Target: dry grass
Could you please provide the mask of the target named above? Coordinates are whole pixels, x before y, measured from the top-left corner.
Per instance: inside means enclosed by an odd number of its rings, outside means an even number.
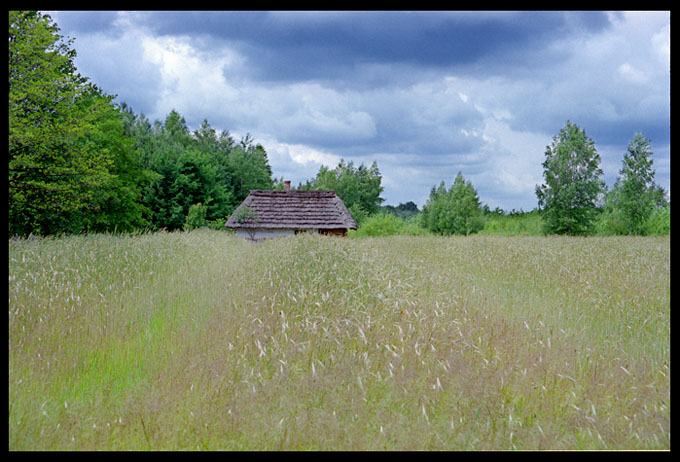
[[[670,237],[567,238],[563,237],[386,237],[349,240],[305,235],[265,242],[256,246],[223,232],[202,230],[188,233],[161,233],[122,237],[99,235],[9,242],[9,450],[448,450],[565,449],[670,449]]]

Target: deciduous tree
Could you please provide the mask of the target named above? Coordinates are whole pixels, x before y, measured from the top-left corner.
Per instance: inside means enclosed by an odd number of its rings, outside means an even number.
[[[26,234],[48,234],[61,231],[70,224],[64,223],[65,217],[93,212],[95,195],[113,178],[114,154],[94,142],[97,121],[108,118],[113,109],[111,99],[78,73],[74,64],[75,50],[71,48],[72,40],[64,40],[59,34],[59,29],[49,16],[37,12],[9,11],[9,142],[8,146],[9,168],[9,229],[11,233]]]
[[[384,199],[380,197],[384,189],[381,185],[382,177],[377,164],[375,160],[368,168],[362,163],[359,167],[355,167],[353,161],[347,162],[343,158],[334,170],[326,166],[322,166],[314,179],[309,186],[310,189],[321,190],[334,190],[348,209],[361,210],[368,215],[378,212]]]
[[[547,147],[543,164],[545,184],[535,186],[539,207],[544,209],[543,215],[546,233],[580,235],[588,233],[596,213],[596,206],[606,189],[602,177],[603,173],[600,167],[600,157],[596,150],[594,141],[587,136],[584,130],[569,121],[553,139],[552,144]]]
[[[74,64],[75,52],[71,47],[73,39],[66,40],[58,34],[59,29],[49,16],[37,12],[12,11],[9,15],[9,233],[26,234],[47,234],[118,230],[127,231],[146,226],[145,209],[141,202],[141,188],[152,179],[149,171],[143,168],[132,138],[125,133],[130,118],[127,108],[113,104],[113,96],[107,95],[78,73]]]
[[[467,235],[475,233],[484,228],[481,205],[477,193],[470,181],[466,181],[460,171],[456,177],[450,189],[446,190],[445,183],[441,182],[438,188],[433,188],[422,213],[421,222],[431,232],[443,234],[458,234]]]
[[[667,205],[665,191],[654,182],[655,173],[652,160],[651,143],[641,133],[637,133],[630,142],[622,162],[622,167],[616,182],[607,196],[602,220],[607,227],[607,231],[619,234],[645,234],[647,230],[647,222],[656,208]]]

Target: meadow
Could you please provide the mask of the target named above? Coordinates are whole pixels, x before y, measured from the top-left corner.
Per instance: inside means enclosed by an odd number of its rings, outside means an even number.
[[[670,449],[670,237],[440,236],[398,236],[346,239],[304,235],[252,244],[223,231],[203,229],[187,232],[73,236],[9,242],[8,442],[10,450],[487,450]]]

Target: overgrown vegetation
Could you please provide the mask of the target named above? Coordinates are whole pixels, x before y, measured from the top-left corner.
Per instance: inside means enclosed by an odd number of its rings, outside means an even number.
[[[357,230],[349,230],[348,235],[351,237],[368,237],[399,235],[406,235],[417,236],[431,234],[419,225],[417,216],[412,219],[406,220],[386,211],[385,213],[372,215],[361,222]]]
[[[529,212],[517,211],[507,213],[497,208],[494,212],[487,211],[482,214],[483,227],[477,234],[489,236],[546,236],[542,210],[533,210]],[[348,234],[351,237],[402,235],[434,235],[422,225],[423,218],[421,214],[416,214],[405,220],[387,212],[364,218],[359,224],[359,229]],[[597,210],[591,232],[593,236],[605,236],[628,235],[629,231],[625,221],[605,210]],[[646,236],[670,234],[670,204],[654,209],[643,225],[639,227],[637,234]]]
[[[99,234],[9,241],[8,445],[10,450],[373,450],[670,449],[670,237],[488,237],[397,236],[354,240],[305,235],[267,241],[255,246],[228,233],[201,229],[195,231],[117,236]]]
[[[503,213],[494,213],[485,215],[485,223],[484,228],[479,233],[483,235],[506,236],[539,236],[544,235],[544,231],[542,214],[538,209],[530,212],[505,214]]]

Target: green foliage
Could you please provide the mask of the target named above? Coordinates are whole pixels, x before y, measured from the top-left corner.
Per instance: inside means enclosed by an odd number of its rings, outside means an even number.
[[[545,183],[536,187],[536,193],[540,207],[544,209],[543,215],[546,233],[553,234],[583,235],[590,231],[596,212],[597,201],[605,191],[605,185],[602,179],[603,172],[600,168],[600,157],[596,150],[593,140],[587,137],[585,131],[568,121],[547,149],[543,165]]]
[[[232,149],[228,154],[226,166],[232,179],[232,186],[234,198],[236,203],[240,203],[247,197],[251,190],[268,190],[273,188],[272,172],[270,167],[265,149],[260,145],[253,146],[249,144]]]
[[[652,167],[653,162],[651,158],[650,142],[638,132],[628,145],[628,149],[623,159],[623,164],[616,183],[607,196],[605,208],[605,217],[609,228],[617,234],[647,234],[647,222],[656,208],[665,206],[665,191],[654,183],[655,172]]]
[[[360,210],[352,207],[356,204],[364,211],[369,214],[374,214],[380,210],[380,205],[384,200],[379,196],[383,191],[381,184],[382,177],[376,161],[368,168],[362,163],[359,167],[355,167],[353,161],[345,162],[343,158],[336,168],[331,170],[327,166],[322,166],[313,181],[299,189],[332,190],[342,199],[347,209]]]
[[[104,232],[112,230],[127,232],[146,227],[150,224],[143,216],[148,215],[148,210],[142,203],[142,189],[153,182],[156,176],[153,172],[142,167],[139,153],[134,146],[134,139],[125,135],[124,122],[124,115],[119,109],[115,111],[110,111],[98,121],[90,137],[91,142],[103,149],[107,149],[113,157],[113,164],[110,170],[112,174],[111,179],[100,187],[92,202],[92,209],[97,212],[88,214],[83,217],[83,227],[90,232]]]
[[[670,215],[670,203],[668,205],[654,209],[645,223],[644,233],[647,235],[670,235],[671,220]]]
[[[219,218],[214,220],[207,223],[207,227],[214,230],[222,231],[226,231],[233,232],[233,231],[229,229],[229,230],[225,228],[225,226],[227,219],[225,218]]]
[[[408,221],[389,213],[378,213],[365,218],[359,226],[357,230],[350,230],[348,234],[351,237],[367,237],[399,235],[421,236],[429,234],[428,232],[413,221]]]
[[[383,211],[392,214],[401,218],[406,219],[417,215],[421,212],[413,201],[409,201],[406,203],[401,203],[397,206],[386,205],[382,207]]]
[[[218,132],[206,120],[192,133],[181,115],[173,109],[163,121],[150,122],[143,114],[137,115],[126,104],[114,105],[113,98],[76,72],[74,39],[64,39],[50,16],[34,11],[9,11],[8,178],[8,227],[10,234],[37,235],[90,232],[130,232],[146,228],[176,230],[207,226],[220,230],[227,218],[254,189],[283,189],[283,180],[274,180],[265,149],[248,134],[237,143],[226,130]],[[433,189],[422,213],[412,201],[396,206],[382,206],[382,177],[375,161],[368,167],[341,160],[335,169],[323,165],[313,180],[299,185],[298,189],[335,190],[361,228],[354,235],[417,234],[416,223],[435,234],[482,234],[509,235],[567,234],[572,235],[661,234],[670,233],[670,211],[666,191],[654,183],[650,143],[638,132],[630,142],[616,183],[607,195],[594,142],[577,126],[568,121],[546,150],[543,166],[545,183],[536,187],[540,211],[506,215],[500,210],[481,209],[477,193],[460,172],[449,190],[443,182]]]
[[[460,171],[448,191],[442,181],[437,189],[433,187],[428,201],[423,209],[421,221],[422,225],[431,232],[438,234],[458,234],[467,235],[475,233],[483,229],[484,223],[480,202],[476,191],[470,182],[465,180]]]
[[[71,48],[72,40],[63,40],[50,17],[37,12],[11,11],[9,17],[9,232],[20,234],[52,234],[65,231],[77,232],[90,227],[97,229],[110,227],[117,204],[130,205],[136,194],[132,185],[136,180],[125,176],[134,160],[126,140],[118,138],[120,120],[117,109],[111,104],[112,96],[108,96],[76,72],[74,61],[76,54]],[[120,217],[124,226],[141,224],[141,209],[130,207]],[[121,184],[124,188],[119,192],[114,192]]]
[[[601,236],[630,235],[629,223],[626,218],[621,209],[615,208],[608,202],[595,222],[595,234]],[[636,234],[641,235],[666,235],[670,234],[670,204],[666,204],[665,206],[655,207],[645,221],[639,227]]]
[[[410,201],[406,203],[401,203],[397,206],[386,205],[382,207],[383,211],[394,215],[403,218],[408,218],[416,215],[420,213],[420,211],[417,206],[413,201]]]
[[[259,219],[255,210],[250,207],[246,206],[242,206],[236,210],[234,217],[236,221],[240,224],[249,223],[258,223]]]
[[[666,192],[654,182],[655,173],[652,166],[650,143],[638,132],[628,145],[628,151],[624,156],[621,169],[616,182],[606,196],[602,212],[596,221],[596,234],[603,235],[631,235],[664,234],[670,231],[670,208],[666,198]]]
[[[158,121],[152,126],[143,115],[137,116],[131,114],[127,131],[135,137],[145,165],[157,174],[156,180],[144,189],[144,204],[149,210],[149,220],[155,229],[165,228],[169,230],[182,229],[191,206],[200,202],[206,207],[206,219],[210,222],[223,219],[231,214],[252,189],[271,189],[273,182],[266,152],[260,144],[253,146],[249,135],[236,146],[228,132],[222,132],[219,136],[206,120],[191,134],[183,118],[177,111],[171,111],[162,125]]]
[[[274,185],[266,151],[248,135],[237,145],[226,130],[218,134],[206,120],[192,133],[181,115],[173,109],[163,122],[150,123],[143,114],[138,116],[124,103],[119,107],[111,103],[113,99],[76,72],[73,39],[65,40],[58,34],[59,29],[49,16],[36,12],[10,11],[9,16],[9,229],[11,234],[38,235],[66,233],[124,231],[146,228],[170,230],[195,227],[195,223],[187,223],[187,216],[196,219],[197,208],[190,213],[191,207],[200,202],[207,223],[223,221],[248,194],[251,189],[269,189]]]
[[[510,214],[506,215],[502,213],[491,213],[484,216],[485,224],[484,229],[480,231],[480,235],[509,236],[539,236],[544,234],[543,221],[540,210],[535,210],[530,212]]]
[[[206,206],[200,203],[192,205],[189,209],[184,226],[184,230],[189,230],[208,226],[208,221],[206,220],[207,208]]]
[[[362,226],[361,225],[370,215],[359,203],[355,203],[348,207],[348,211],[354,219],[358,226]]]

